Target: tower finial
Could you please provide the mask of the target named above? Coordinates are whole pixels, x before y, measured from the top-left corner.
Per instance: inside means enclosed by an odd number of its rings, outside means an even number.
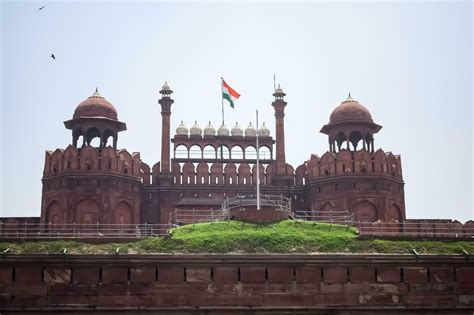
[[[283,97],[286,95],[281,87],[280,83],[279,83],[277,88],[275,90],[273,96],[276,98],[274,99],[279,99],[283,100]]]

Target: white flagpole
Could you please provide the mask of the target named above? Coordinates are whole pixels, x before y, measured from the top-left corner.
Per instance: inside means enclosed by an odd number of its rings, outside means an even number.
[[[257,210],[260,210],[260,186],[259,188],[260,182],[259,162],[259,135],[258,128],[259,130],[258,117],[258,110],[256,110],[256,124],[257,128],[256,139],[256,144],[257,150],[256,148],[257,156],[256,162],[257,170]]]
[[[223,82],[223,78],[221,77],[221,98],[222,114],[222,125],[224,125],[224,112],[223,97],[222,92]]]

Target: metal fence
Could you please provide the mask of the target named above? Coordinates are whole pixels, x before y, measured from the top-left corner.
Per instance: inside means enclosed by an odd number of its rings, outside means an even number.
[[[399,238],[435,238],[474,239],[474,225],[469,225],[464,226],[460,223],[435,223],[421,222],[417,223],[403,222],[356,222],[355,225],[359,231],[359,235],[365,237]]]
[[[106,239],[121,238],[142,238],[167,235],[170,227],[169,224],[79,224],[71,223],[73,224],[27,223],[6,223],[0,222],[0,238],[10,238],[39,239],[46,238],[48,239],[55,238],[59,239],[64,238],[91,238],[98,239],[102,238]]]
[[[219,209],[215,210],[211,209],[209,210],[187,209],[179,209],[175,208],[170,214],[170,222],[171,226],[199,223],[203,222],[207,222],[224,221],[229,219],[229,212],[224,209]]]
[[[280,195],[269,195],[261,194],[260,197],[260,204],[262,208],[269,207],[275,210],[291,212],[291,199]],[[226,198],[223,203],[222,208],[228,210],[237,210],[244,209],[248,207],[256,209],[257,205],[257,195],[239,196],[234,197],[230,198]]]
[[[331,223],[337,224],[352,225],[354,224],[354,214],[349,212],[349,210],[338,211],[334,211],[295,211],[295,218],[308,221],[313,221]]]

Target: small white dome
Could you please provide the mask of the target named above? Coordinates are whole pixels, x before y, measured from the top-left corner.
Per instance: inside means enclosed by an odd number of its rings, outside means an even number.
[[[235,126],[232,128],[231,133],[232,136],[243,136],[243,130],[238,124],[238,122],[236,122]]]
[[[245,130],[245,134],[246,138],[247,136],[254,137],[256,136],[257,131],[254,127],[251,122],[250,122],[248,127]]]
[[[259,132],[258,130],[259,136],[266,137],[270,136],[270,131],[266,126],[264,121],[262,127],[260,127]]]
[[[162,90],[167,91],[171,90],[169,85],[167,81],[166,80],[163,86],[162,85]]]
[[[274,93],[277,94],[284,94],[284,92],[279,83],[277,88],[276,88]]]
[[[229,130],[225,125],[221,125],[218,130],[217,133],[218,136],[229,136]]]
[[[212,125],[210,121],[209,122],[209,123],[204,130],[204,135],[207,136],[214,136],[216,134],[216,130],[215,129]]]
[[[200,126],[196,123],[198,122],[196,120],[195,123],[192,128],[191,126],[190,133],[190,135],[199,135],[199,137],[202,133],[202,130]]]
[[[176,133],[178,135],[188,135],[188,129],[183,122],[182,120],[181,123],[178,127],[177,126]]]

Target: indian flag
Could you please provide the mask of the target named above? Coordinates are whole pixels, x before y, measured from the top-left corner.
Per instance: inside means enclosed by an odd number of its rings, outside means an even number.
[[[234,108],[234,103],[240,96],[240,94],[239,94],[233,89],[222,79],[222,95],[223,99],[225,99],[229,101],[231,107]]]

